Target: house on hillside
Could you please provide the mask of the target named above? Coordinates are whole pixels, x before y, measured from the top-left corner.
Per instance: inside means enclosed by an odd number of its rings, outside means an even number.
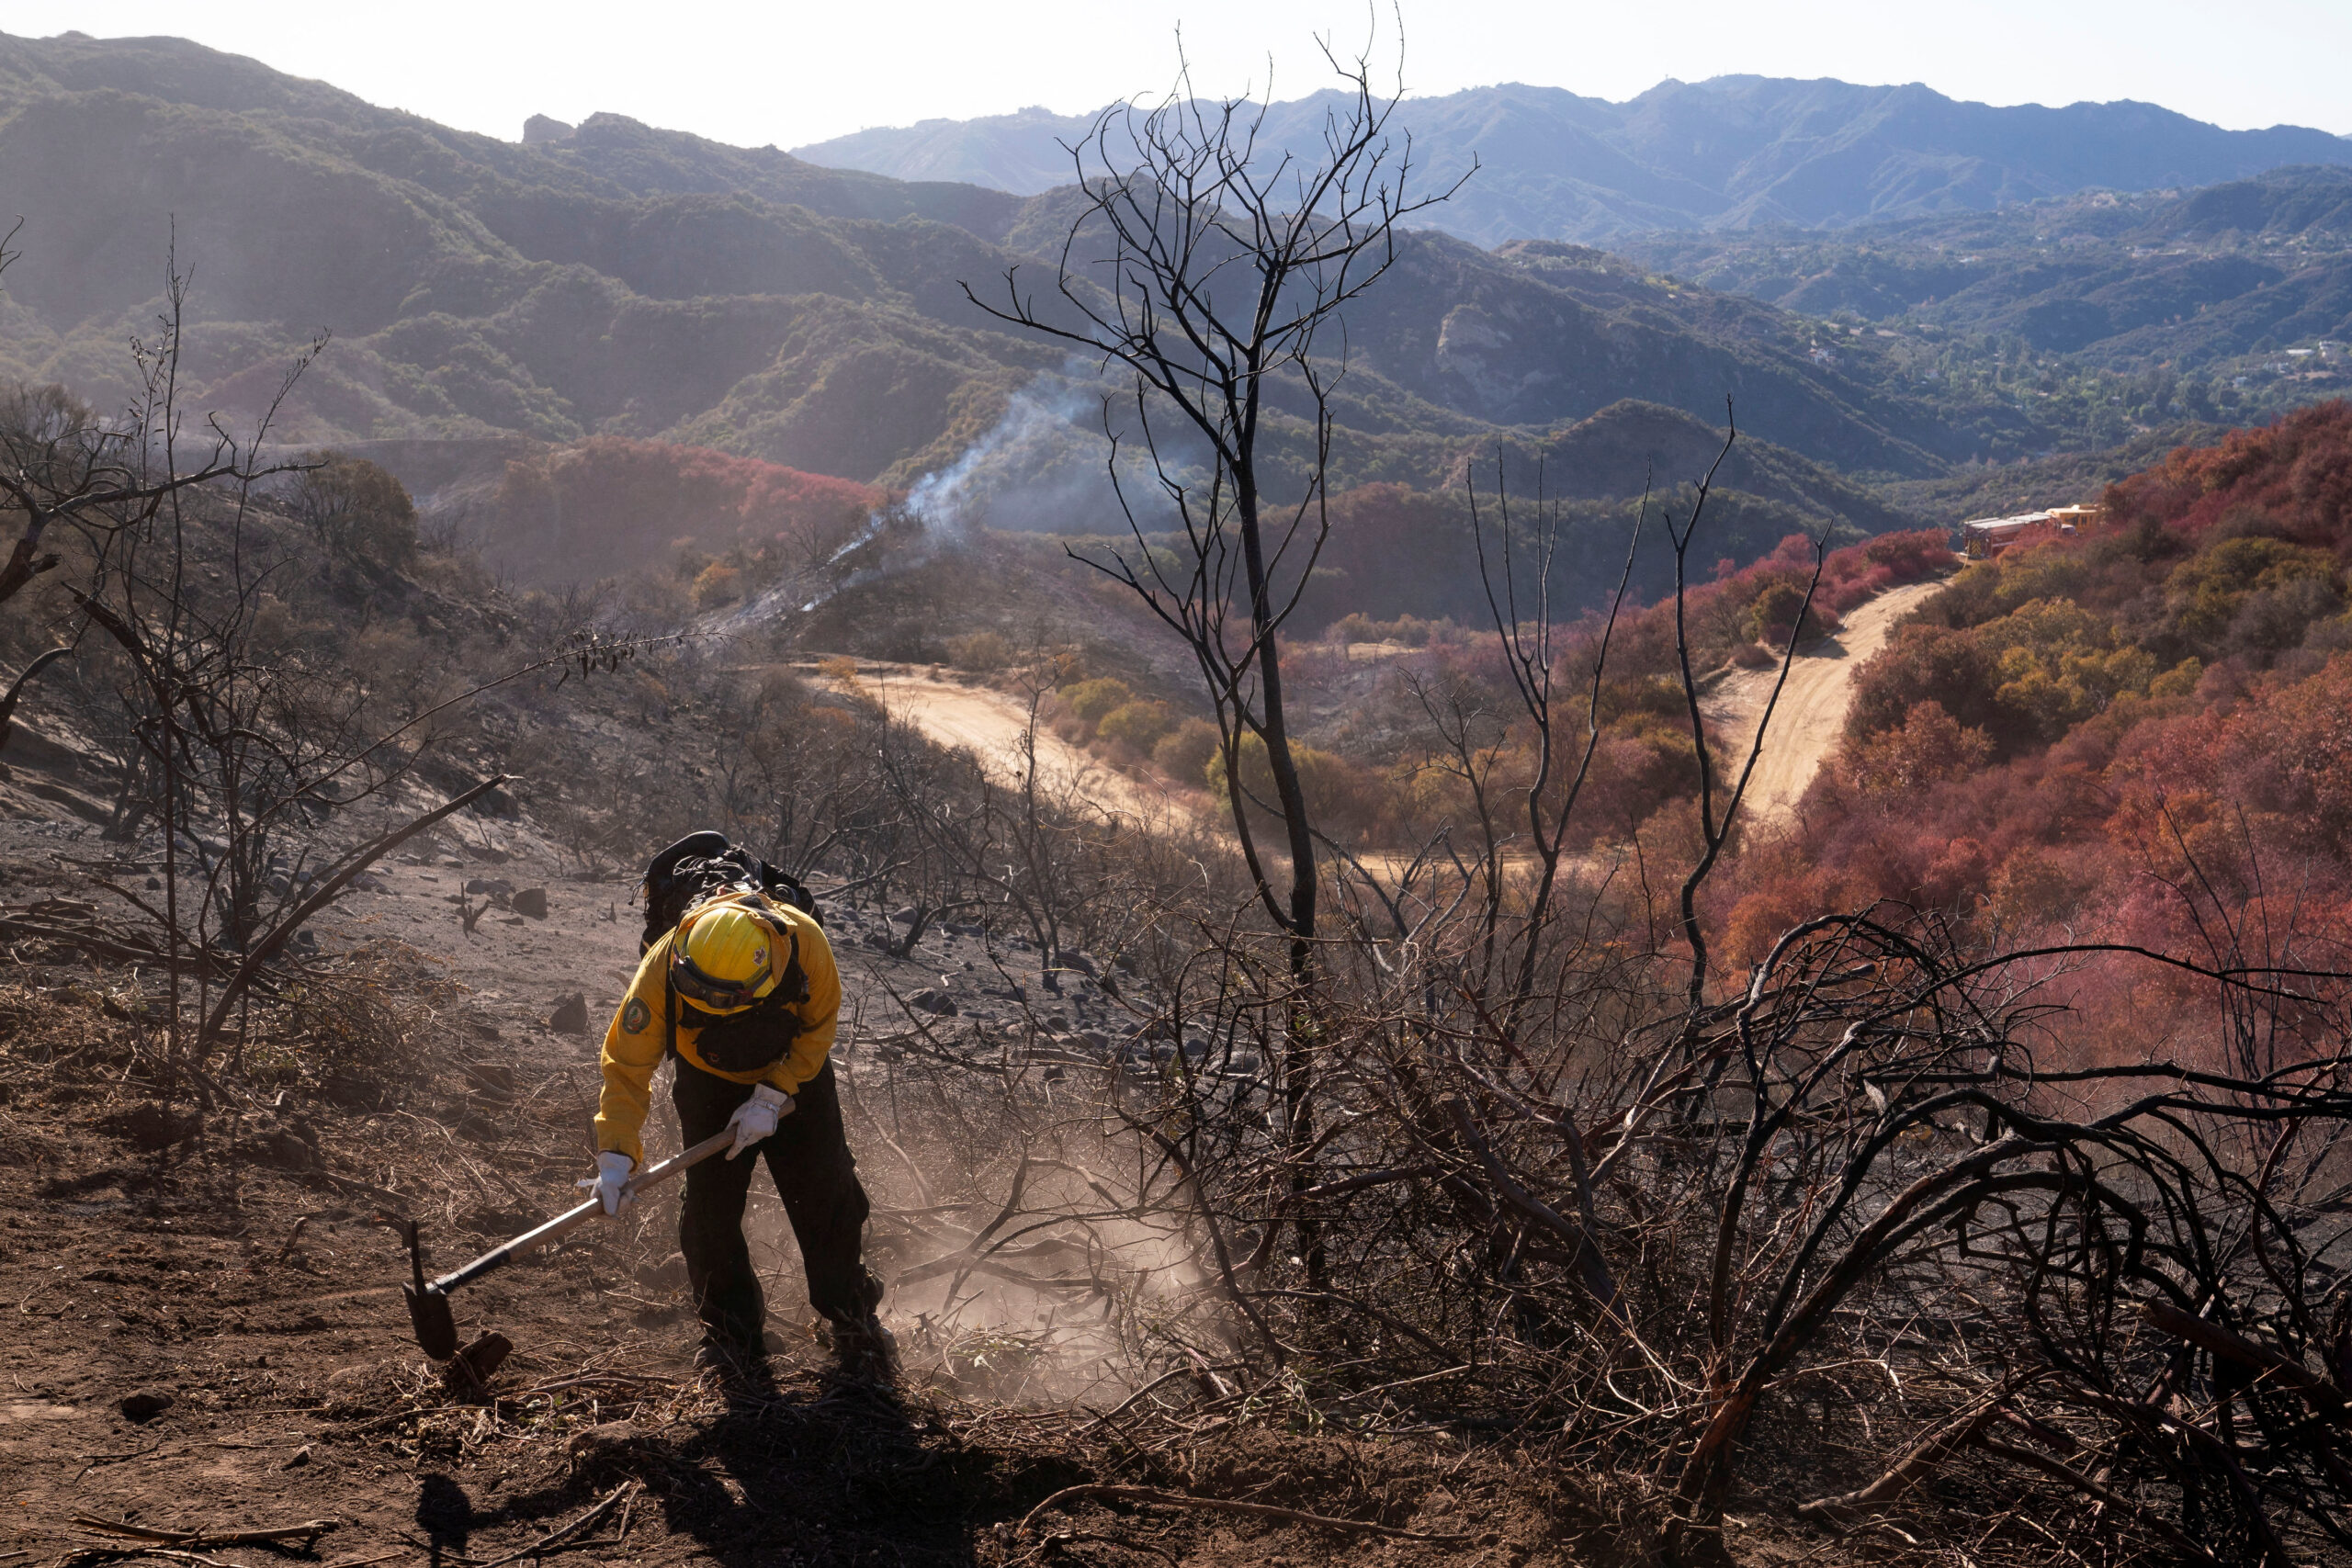
[[[2001,517],[1967,521],[1961,525],[1960,551],[1970,560],[1988,560],[2013,546],[2073,535],[2098,521],[2102,509],[2095,505],[2070,505]]]

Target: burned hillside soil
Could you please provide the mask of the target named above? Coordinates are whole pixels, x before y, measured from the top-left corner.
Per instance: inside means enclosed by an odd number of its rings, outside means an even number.
[[[527,878],[528,855],[491,863],[449,852],[386,869],[383,889],[353,900],[322,943],[312,983],[254,1012],[240,1061],[213,1060],[200,1079],[164,1066],[156,976],[34,939],[0,945],[0,1301],[12,1330],[0,1358],[0,1561],[97,1562],[137,1545],[106,1525],[200,1533],[330,1522],[310,1547],[178,1542],[181,1562],[487,1564],[544,1546],[593,1561],[752,1563],[1276,1562],[1582,1562],[1622,1559],[1617,1518],[1529,1455],[1432,1435],[1377,1441],[1306,1434],[1249,1390],[1163,1417],[1109,1385],[1071,1403],[1000,1403],[985,1351],[933,1338],[922,1320],[895,1314],[907,1366],[896,1387],[841,1376],[811,1325],[772,1194],[755,1195],[752,1231],[771,1296],[771,1354],[764,1380],[729,1389],[691,1366],[695,1333],[673,1244],[674,1190],[457,1296],[461,1335],[495,1327],[516,1349],[483,1383],[437,1371],[414,1346],[398,1287],[407,1269],[388,1218],[418,1217],[435,1269],[445,1269],[570,1204],[587,1157],[594,1071],[590,1039],[541,1027],[551,998],[575,989],[607,1006],[636,941],[624,887],[549,881],[549,916],[460,930],[447,884]],[[16,823],[1,838],[0,894],[13,911],[90,896],[65,856],[101,858],[96,839]],[[871,916],[839,921],[854,986],[876,1010],[957,959],[885,960],[857,938]],[[1023,1522],[1057,1491],[1105,1483],[1380,1525],[1388,1535],[1121,1496],[1071,1497]],[[852,1135],[876,1201],[876,1236],[910,1205],[852,1097]],[[1056,1012],[1105,1021],[1102,1002],[1063,998]],[[972,979],[965,1001],[996,1005]]]

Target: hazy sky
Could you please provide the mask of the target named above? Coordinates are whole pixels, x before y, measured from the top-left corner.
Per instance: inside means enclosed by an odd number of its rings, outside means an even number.
[[[1169,84],[1180,20],[1203,92],[1262,87],[1271,52],[1278,96],[1296,96],[1325,83],[1314,36],[1360,43],[1370,27],[1366,7],[1326,0],[1069,0],[620,6],[588,0],[407,0],[393,6],[317,0],[0,0],[0,32],[38,37],[74,28],[102,36],[180,35],[452,125],[513,139],[535,111],[572,121],[602,109],[740,144],[793,146],[870,126],[1000,113],[1037,103],[1068,114]],[[1729,72],[1926,85],[1954,96],[1998,104],[2139,98],[2237,129],[2293,122],[2352,134],[2352,0],[1762,0],[1592,5],[1541,0],[1405,0],[1406,85],[1418,95],[1514,80],[1622,100],[1668,76],[1692,81]]]

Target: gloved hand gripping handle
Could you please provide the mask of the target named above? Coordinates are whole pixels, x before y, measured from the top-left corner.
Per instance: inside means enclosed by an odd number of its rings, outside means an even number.
[[[423,1281],[413,1223],[406,1233],[418,1284],[404,1287],[419,1344],[435,1359],[446,1359],[457,1353],[457,1330],[447,1300],[450,1292],[558,1240],[604,1213],[601,1201],[593,1197],[572,1209],[482,1255],[459,1269],[427,1282]],[[627,1183],[624,1193],[636,1196],[729,1147],[736,1135],[730,1127],[640,1172]]]

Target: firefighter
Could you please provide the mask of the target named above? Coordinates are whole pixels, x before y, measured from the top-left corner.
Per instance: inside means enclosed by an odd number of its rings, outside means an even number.
[[[875,1314],[883,1288],[862,1262],[862,1230],[870,1207],[846,1142],[831,1053],[842,993],[833,954],[817,920],[757,891],[736,891],[689,909],[674,929],[651,942],[606,1032],[603,1049],[596,1177],[583,1182],[611,1213],[631,1201],[621,1190],[644,1156],[640,1138],[654,1070],[665,1054],[676,1059],[672,1096],[686,1146],[729,1129],[735,1135],[723,1158],[708,1158],[686,1171],[679,1241],[705,1336],[698,1363],[734,1375],[763,1364],[764,1301],[741,1226],[754,1164],[764,1158],[801,1251],[811,1305],[831,1326],[834,1353],[851,1371],[888,1371],[894,1345]]]

